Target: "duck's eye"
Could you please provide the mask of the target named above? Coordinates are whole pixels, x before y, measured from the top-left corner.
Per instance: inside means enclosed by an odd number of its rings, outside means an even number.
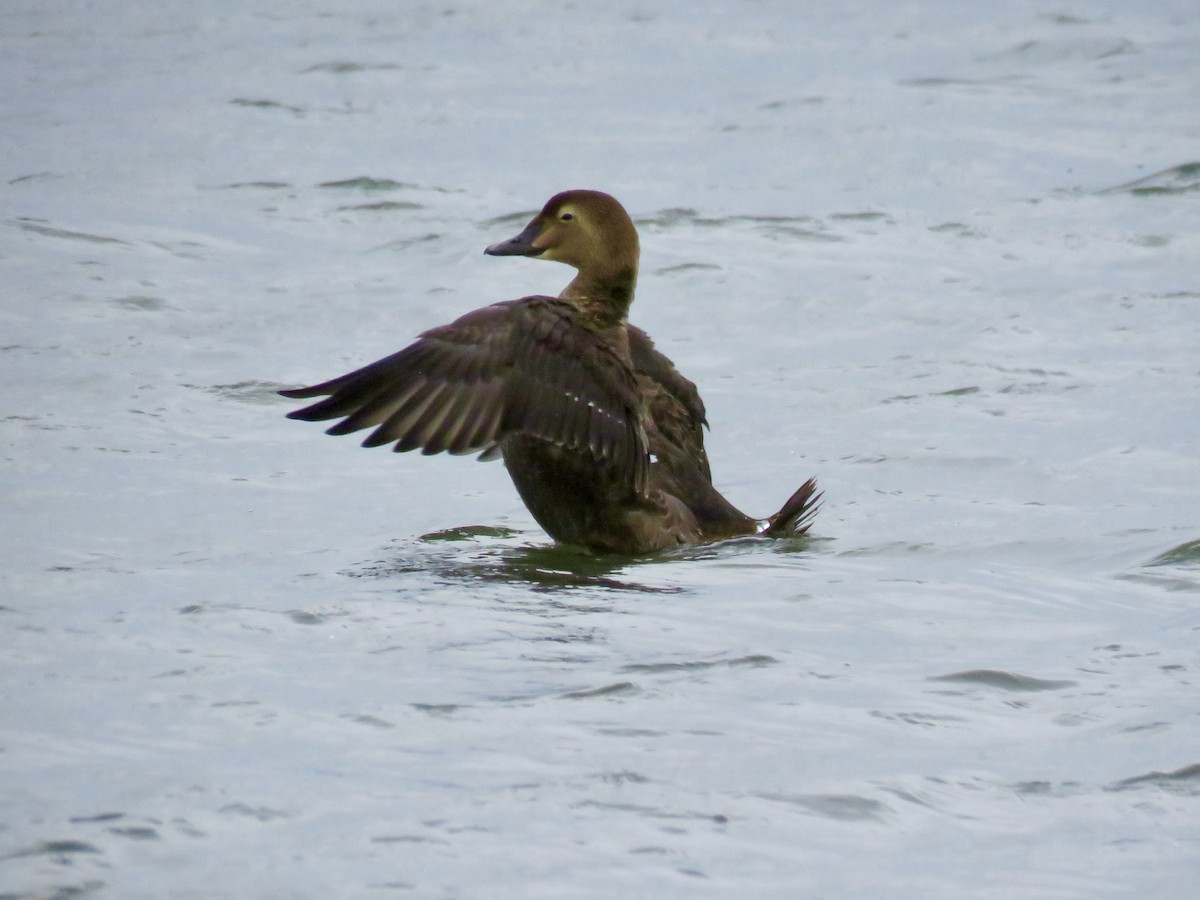
[[[573,220],[575,217],[573,213],[565,212],[560,215],[560,220],[565,222]]]

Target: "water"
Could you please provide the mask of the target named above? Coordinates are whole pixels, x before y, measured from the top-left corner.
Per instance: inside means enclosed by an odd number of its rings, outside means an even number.
[[[496,1],[473,4],[162,3],[121,7],[11,2],[0,13],[3,82],[2,373],[0,897],[860,897],[1192,897],[1200,869],[1200,728],[1196,700],[1200,619],[1200,231],[1197,227],[1200,15],[1191,3],[1008,4],[995,12],[957,4],[666,3],[601,7]],[[565,267],[482,256],[557,189],[609,189],[638,219],[645,253],[634,318],[703,390],[717,484],[748,512],[766,515],[811,474],[828,496],[810,542],[741,541],[635,561],[593,559],[550,547],[497,464],[369,451],[287,419],[275,389],[331,376],[400,348],[418,332],[486,302],[562,288]]]

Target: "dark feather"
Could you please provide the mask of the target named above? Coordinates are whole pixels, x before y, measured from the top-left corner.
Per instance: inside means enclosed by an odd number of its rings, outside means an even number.
[[[586,326],[573,306],[554,298],[532,297],[496,304],[468,313],[450,324],[427,330],[415,343],[401,351],[348,374],[311,387],[281,392],[286,396],[304,398],[329,394],[325,399],[288,415],[309,421],[343,418],[327,431],[339,435],[374,427],[363,446],[394,444],[397,451],[421,449],[423,453],[487,451],[511,434],[522,433],[589,456],[622,472],[632,489],[643,493],[647,488],[646,468],[647,440],[641,425],[642,407],[634,377],[614,335]]]

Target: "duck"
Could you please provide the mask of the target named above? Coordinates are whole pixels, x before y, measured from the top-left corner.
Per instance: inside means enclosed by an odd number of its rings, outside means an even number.
[[[636,286],[640,254],[638,229],[617,199],[597,190],[569,190],[554,195],[517,235],[486,247],[486,255],[556,261],[574,268],[575,276],[557,296],[535,295],[490,304],[423,333],[407,348],[349,373],[318,384],[278,392],[289,399],[325,398],[287,414],[290,419],[310,421],[340,420],[326,431],[337,436],[372,429],[361,444],[367,448],[391,444],[396,452],[478,454],[481,460],[502,458],[521,499],[535,520],[554,541],[600,554],[640,555],[747,535],[790,536],[807,534],[822,500],[814,478],[803,483],[774,515],[759,520],[740,511],[715,488],[703,436],[709,422],[698,390],[655,345],[647,333],[627,321]]]

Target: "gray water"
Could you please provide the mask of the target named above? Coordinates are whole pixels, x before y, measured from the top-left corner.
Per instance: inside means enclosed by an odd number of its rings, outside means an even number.
[[[84,4],[13,0],[0,7],[0,277],[0,484],[0,898],[1193,897],[1200,874],[1200,16],[1195,2],[835,3],[280,2]],[[639,560],[599,560],[554,548],[521,505],[501,465],[366,450],[295,421],[275,389],[330,377],[403,347],[416,333],[490,301],[561,290],[570,271],[549,263],[483,257],[555,191],[578,186],[614,192],[640,223],[644,265],[633,318],[704,392],[717,485],[743,509],[765,516],[811,474],[827,492],[811,541],[747,540]]]

